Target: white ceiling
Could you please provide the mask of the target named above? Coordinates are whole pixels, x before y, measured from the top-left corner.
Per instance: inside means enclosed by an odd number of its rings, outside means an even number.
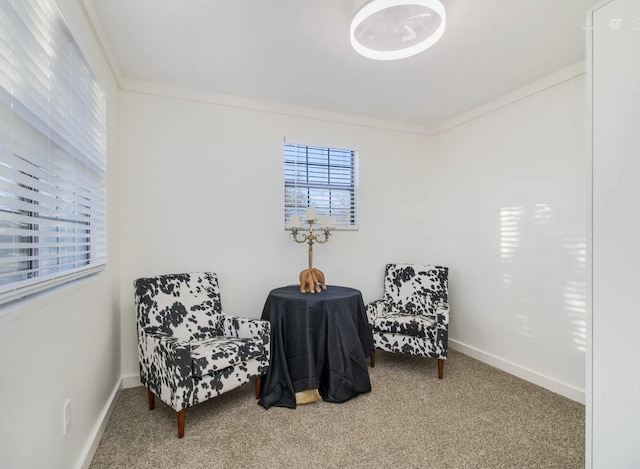
[[[441,40],[430,49],[417,56],[397,61],[375,61],[361,57],[349,45],[349,27],[351,18],[363,0],[83,0],[120,83],[145,82],[398,122],[431,127],[508,93],[583,59],[585,47],[584,19],[586,11],[596,0],[442,0],[447,12],[447,28]]]

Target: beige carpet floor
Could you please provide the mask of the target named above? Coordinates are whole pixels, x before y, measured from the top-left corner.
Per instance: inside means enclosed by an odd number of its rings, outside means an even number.
[[[90,467],[94,469],[113,468],[308,468],[447,468],[526,469],[545,468],[576,469],[584,467],[584,406],[454,351],[446,362],[443,381],[436,378],[436,360],[378,352],[375,368],[370,369],[372,391],[341,404],[318,402],[292,409],[273,407],[265,411],[255,400],[253,382],[187,410],[185,438],[177,439],[176,413],[157,399],[155,411],[148,411],[145,388],[139,387],[122,391]]]

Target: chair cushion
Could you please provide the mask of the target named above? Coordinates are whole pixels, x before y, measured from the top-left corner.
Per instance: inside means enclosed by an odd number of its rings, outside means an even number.
[[[427,338],[430,331],[432,336],[436,326],[436,318],[431,316],[418,316],[411,314],[388,314],[373,321],[372,325],[374,332],[392,333],[423,338]]]
[[[241,362],[245,362],[251,359],[264,356],[268,353],[261,341],[254,339],[246,339],[220,336],[206,339],[201,341],[191,342],[192,368],[194,376],[202,376],[211,375],[223,369]]]

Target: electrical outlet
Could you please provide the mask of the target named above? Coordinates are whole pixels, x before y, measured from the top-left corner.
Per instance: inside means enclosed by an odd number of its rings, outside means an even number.
[[[71,424],[71,400],[72,399],[68,398],[63,407],[63,433],[65,437],[69,432]]]

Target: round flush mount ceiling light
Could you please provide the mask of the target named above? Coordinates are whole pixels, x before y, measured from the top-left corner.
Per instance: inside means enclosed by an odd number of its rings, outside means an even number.
[[[352,48],[365,57],[377,60],[394,60],[409,57],[424,51],[436,43],[443,35],[446,25],[446,15],[444,7],[439,0],[416,0],[412,1],[390,0],[372,0],[364,5],[355,15],[351,23],[350,32]]]

